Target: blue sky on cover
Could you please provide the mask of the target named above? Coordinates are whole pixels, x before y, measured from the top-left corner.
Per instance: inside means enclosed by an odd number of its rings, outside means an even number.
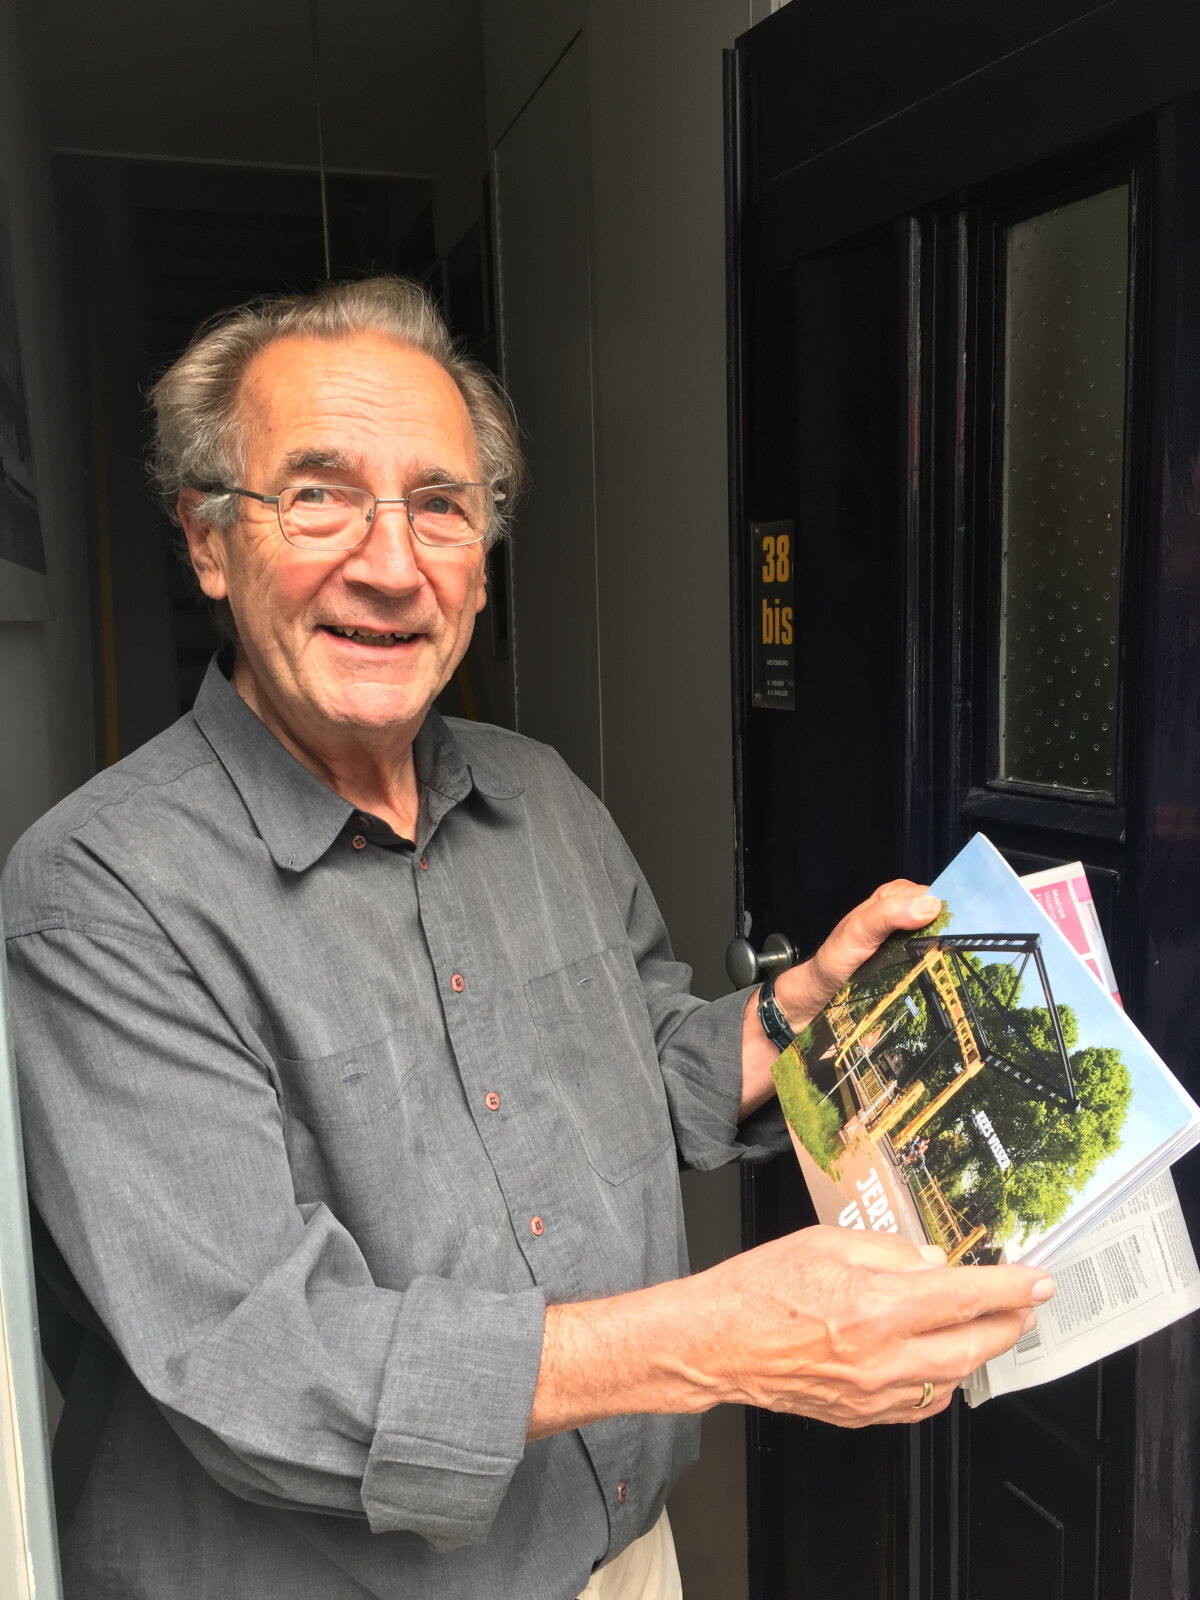
[[[1120,1178],[1133,1165],[1148,1157],[1191,1119],[1192,1102],[1119,1007],[1113,1001],[987,839],[978,833],[934,882],[931,890],[945,901],[951,912],[947,933],[1041,933],[1043,955],[1055,1001],[1072,1007],[1078,1022],[1077,1049],[1100,1046],[1119,1049],[1131,1075],[1134,1091],[1118,1154],[1102,1163],[1077,1200],[1081,1207]],[[1019,999],[1024,1006],[1046,1004],[1036,968],[1029,963]],[[981,953],[984,962],[999,958]]]

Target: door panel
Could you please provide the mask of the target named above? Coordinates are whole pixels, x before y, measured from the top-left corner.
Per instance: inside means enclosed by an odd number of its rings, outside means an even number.
[[[1099,0],[1014,0],[1009,5],[980,7],[973,29],[946,27],[944,9],[921,3],[882,8],[873,0],[845,0],[838,6],[810,6],[777,25],[777,37],[786,39],[786,49],[770,48],[770,22],[759,33],[763,48],[755,59],[762,104],[757,129],[761,167],[776,176],[822,156],[843,141],[896,117],[913,105],[977,75],[999,61],[1099,9]],[[838,72],[813,73],[802,94],[796,93],[796,59],[838,63]]]
[[[757,368],[769,377],[776,401],[747,439],[751,470],[758,487],[755,522],[791,518],[797,703],[795,712],[755,712],[762,738],[746,750],[756,769],[746,788],[754,819],[748,823],[743,865],[756,911],[752,935],[766,934],[784,919],[802,946],[820,934],[866,874],[889,875],[899,868],[898,810],[903,688],[891,669],[902,639],[902,618],[887,604],[900,581],[901,365],[892,353],[902,337],[895,230],[887,228],[840,251],[804,261],[774,277],[751,335]],[[876,780],[869,784],[841,781],[869,761]],[[763,557],[748,530],[746,558],[757,563]],[[806,902],[799,908],[789,885],[803,881]],[[753,849],[750,838],[770,843],[765,852]],[[880,631],[878,617],[891,611],[891,623]]]
[[[1194,1091],[1197,1077],[1200,868],[1200,569],[1194,461],[1200,453],[1199,228],[1200,111],[1195,101],[1162,102],[1200,89],[1192,7],[1115,4],[938,12],[938,43],[918,62],[832,6],[780,14],[740,42],[730,76],[731,387],[741,929],[757,943],[777,928],[809,948],[853,901],[888,876],[928,877],[980,827],[1022,872],[1082,857],[1131,1012]],[[1192,1344],[1178,1331],[1058,1383],[908,1429],[851,1434],[759,1414],[749,1424],[753,1596],[831,1594],[983,1600],[1020,1589],[1037,1596],[1184,1595],[1175,1575],[1197,1555],[1194,1514],[1162,1515],[1139,1467],[1166,1459],[1167,1386],[1194,1395]],[[757,523],[792,524],[797,633],[795,711],[753,703],[749,670]],[[798,1176],[782,1162],[744,1178],[747,1242],[757,1242],[811,1218]],[[1188,1398],[1172,1475],[1194,1484],[1197,1402]],[[1194,1178],[1185,1162],[1179,1187],[1194,1217]]]
[[[773,265],[828,246],[891,217],[913,211],[971,184],[1028,165],[1195,91],[1200,42],[1200,10],[1178,0],[1110,0],[1063,26],[1042,29],[1048,6],[1015,7],[988,0],[960,16],[949,15],[937,0],[895,8],[895,23],[926,46],[949,35],[978,42],[963,46],[963,57],[978,63],[961,74],[941,74],[938,88],[881,29],[882,6],[852,41],[854,20],[827,3],[824,50],[815,54],[801,34],[811,7],[793,15],[780,12],[738,46],[742,61],[753,66],[755,181],[762,202],[757,246]],[[787,126],[789,105],[836,102],[847,111],[818,149],[811,138],[798,156],[780,139],[765,107],[778,104],[777,121]],[[875,75],[894,83],[886,103],[856,93],[862,53],[873,54]],[[1003,12],[1015,23],[1008,52],[992,56],[982,41]]]

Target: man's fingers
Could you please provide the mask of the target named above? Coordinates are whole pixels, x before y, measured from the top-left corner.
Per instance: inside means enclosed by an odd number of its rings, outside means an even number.
[[[896,1292],[905,1298],[910,1336],[941,1329],[957,1327],[990,1314],[1020,1311],[1045,1303],[1055,1292],[1053,1280],[1039,1269],[1012,1265],[979,1267],[961,1266],[930,1271],[915,1277],[906,1275]]]
[[[797,1028],[806,1024],[893,932],[904,930],[911,931],[927,925],[941,909],[941,901],[928,894],[926,886],[907,880],[895,880],[878,888],[871,897],[846,915],[809,960],[778,975],[775,985],[776,997],[792,1025]]]
[[[1012,1266],[960,1267],[950,1269],[956,1293],[962,1296],[962,1320],[967,1320],[976,1314],[1041,1305],[1052,1298],[1056,1291],[1054,1280],[1043,1269],[1013,1265]],[[977,1311],[970,1308],[975,1302],[979,1302]]]
[[[920,926],[934,918],[942,908],[941,900],[928,892],[928,886],[907,880],[897,880],[880,887],[867,901],[850,913],[850,918],[860,919],[864,930],[879,941],[898,928]]]
[[[942,908],[941,900],[929,894],[925,886],[903,880],[882,887],[868,900],[850,912],[832,933],[825,945],[840,953],[844,946],[847,955],[858,954],[860,963],[866,957],[859,954],[863,950],[872,951],[895,931],[919,928],[932,920]]]
[[[872,896],[845,916],[811,959],[822,988],[834,991],[893,933],[902,930],[910,931],[927,925],[941,910],[941,901],[927,892],[927,887],[908,880],[896,880],[877,889]]]
[[[896,1381],[901,1387],[913,1377],[919,1387],[926,1381],[933,1383],[939,1394],[954,1387],[973,1371],[1006,1352],[1036,1324],[1036,1312],[1026,1307],[984,1314],[960,1325],[943,1327],[915,1337],[906,1343],[903,1353],[904,1378]]]
[[[936,1330],[911,1341],[906,1350],[906,1360],[926,1374],[932,1382],[955,1384],[971,1372],[1010,1349],[1029,1330],[1032,1313],[1026,1308],[985,1314],[967,1324]]]
[[[927,1270],[932,1267],[946,1267],[945,1253],[931,1245],[916,1246],[897,1235],[865,1230],[855,1230],[819,1225],[794,1237],[802,1237],[807,1245],[818,1244],[824,1249],[839,1256],[849,1264],[877,1271],[900,1273]]]

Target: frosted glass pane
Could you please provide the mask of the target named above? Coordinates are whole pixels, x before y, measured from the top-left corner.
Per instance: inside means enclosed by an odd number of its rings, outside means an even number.
[[[1115,793],[1127,324],[1129,189],[1124,185],[1012,225],[1006,231],[1006,273],[999,739],[999,774],[1003,778],[1106,795]]]

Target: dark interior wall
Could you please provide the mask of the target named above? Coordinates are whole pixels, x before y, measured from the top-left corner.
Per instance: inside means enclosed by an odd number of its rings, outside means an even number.
[[[318,103],[324,130],[324,160],[331,170],[427,180],[435,185],[438,250],[448,251],[476,216],[484,147],[481,0],[453,0],[397,5],[394,0],[316,0],[312,7],[304,0],[124,0],[102,7],[89,0],[10,0],[19,14],[28,73],[37,91],[47,139],[53,150],[311,171],[318,165]]]
[[[79,353],[70,336],[69,303],[53,199],[52,177],[39,117],[38,99],[28,78],[11,0],[0,2],[0,187],[11,247],[12,292],[25,384],[27,412],[37,475],[37,504],[45,556],[44,605],[27,612],[0,605],[0,859],[22,830],[66,791],[85,780],[96,760],[92,665],[91,575],[83,509],[88,442],[76,402],[81,376]],[[5,593],[9,574],[0,574]]]
[[[71,260],[77,337],[86,354],[84,404],[97,455],[90,509],[98,561],[109,579],[102,596],[101,673],[105,689],[104,741],[106,757],[134,749],[191,705],[217,638],[211,615],[175,554],[171,525],[150,494],[144,467],[149,439],[147,389],[206,317],[256,295],[312,289],[324,276],[320,186],[313,173],[76,155],[56,158],[58,191]],[[332,175],[327,186],[331,266],[334,277],[356,276],[378,270],[409,270],[443,284],[433,241],[432,188],[429,181]]]
[[[24,80],[39,109],[41,143],[57,153],[60,198],[73,267],[69,324],[84,355],[83,418],[95,464],[86,503],[97,577],[102,757],[129,750],[188,705],[214,638],[207,616],[167,552],[166,523],[145,494],[141,463],[145,437],[144,390],[201,318],[250,294],[309,287],[324,277],[318,159],[326,163],[332,273],[349,276],[376,270],[406,270],[430,283],[465,342],[486,362],[495,361],[487,239],[480,0],[450,0],[399,8],[385,0],[360,0],[350,9],[322,0],[298,7],[290,0],[181,0],[169,7],[133,0],[100,10],[85,0],[7,0],[19,21]],[[511,668],[507,656],[504,553],[492,560],[496,615],[483,619],[465,666],[446,694],[446,709],[512,722]]]

